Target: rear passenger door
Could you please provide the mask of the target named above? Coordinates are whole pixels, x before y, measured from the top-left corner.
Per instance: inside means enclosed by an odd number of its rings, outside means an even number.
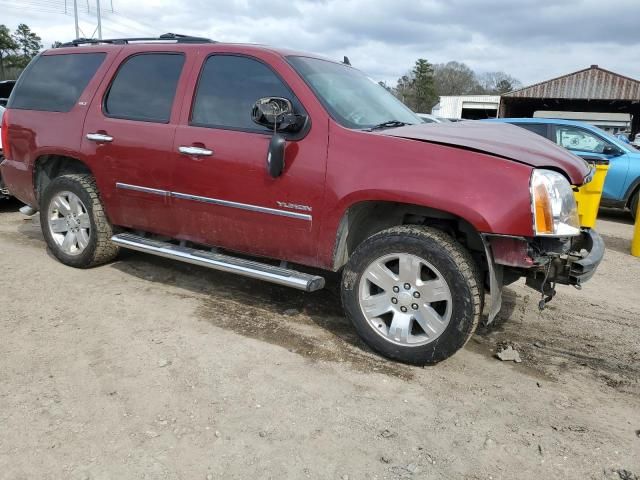
[[[267,148],[273,131],[254,123],[251,118],[252,105],[260,98],[271,96],[289,98],[296,113],[306,114],[305,108],[274,66],[258,58],[234,54],[216,53],[205,58],[200,72],[192,81],[193,94],[186,97],[185,106],[191,104],[191,111],[186,111],[176,133],[174,145],[175,165],[173,197],[181,228],[181,238],[252,254],[310,264],[316,263],[316,239],[319,222],[313,221],[320,208],[324,191],[328,128],[327,122],[310,120],[313,125],[299,133],[287,135],[284,172],[277,178],[270,177],[266,169]],[[180,153],[181,147],[195,147],[203,151],[202,156]]]
[[[110,80],[102,85],[93,100],[84,126],[83,139],[83,151],[97,170],[96,176],[101,193],[105,196],[111,221],[115,224],[162,234],[171,235],[175,233],[175,220],[169,207],[168,188],[171,183],[174,157],[171,153],[176,122],[179,112],[174,106],[176,95],[187,60],[184,52],[141,52],[133,54],[129,51],[116,62],[117,67]]]

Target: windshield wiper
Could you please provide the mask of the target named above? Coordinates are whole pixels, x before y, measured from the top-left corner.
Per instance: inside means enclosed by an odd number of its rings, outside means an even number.
[[[365,130],[371,131],[380,129],[391,128],[399,127],[409,125],[411,124],[404,122],[396,120],[388,120],[390,121],[383,122],[367,129]]]

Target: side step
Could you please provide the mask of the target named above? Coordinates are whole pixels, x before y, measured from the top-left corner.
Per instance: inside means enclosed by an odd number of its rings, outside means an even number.
[[[129,233],[123,233],[112,236],[111,240],[116,244],[122,247],[180,261],[230,273],[234,273],[253,278],[310,292],[323,289],[325,282],[323,277],[304,273],[284,268],[213,252],[175,245],[170,243],[155,240]]]

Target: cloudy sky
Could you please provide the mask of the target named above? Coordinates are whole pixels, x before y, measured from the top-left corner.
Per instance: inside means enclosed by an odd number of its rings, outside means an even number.
[[[147,36],[167,32],[187,33],[206,36],[222,41],[261,43],[319,53],[335,59],[348,55],[353,65],[363,70],[376,80],[385,80],[392,84],[421,56],[436,64],[452,60],[464,62],[478,72],[502,70],[529,84],[597,64],[603,67],[634,78],[640,78],[640,0],[618,0],[614,2],[599,0],[198,0],[101,0],[104,37]],[[26,23],[41,36],[46,47],[56,40],[68,40],[74,37],[73,0],[54,0],[0,0],[0,22],[13,29],[20,23]],[[78,0],[83,35],[90,36],[96,27],[96,0]]]

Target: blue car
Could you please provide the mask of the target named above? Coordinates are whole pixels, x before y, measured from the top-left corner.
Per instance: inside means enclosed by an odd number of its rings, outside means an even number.
[[[486,120],[508,123],[519,126],[542,136],[567,149],[586,160],[607,159],[611,163],[606,177],[601,205],[616,208],[629,208],[635,217],[640,190],[640,151],[633,146],[622,141],[599,128],[586,123],[568,120],[537,118],[501,118]]]

